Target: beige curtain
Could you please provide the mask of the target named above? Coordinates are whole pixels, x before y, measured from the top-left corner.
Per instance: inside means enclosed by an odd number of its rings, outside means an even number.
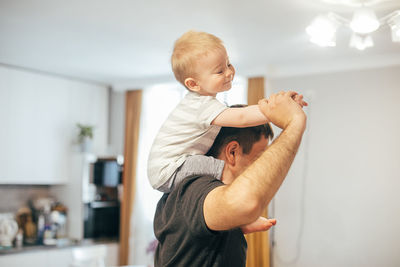
[[[247,254],[246,267],[269,267],[269,245],[268,232],[261,232],[257,233],[249,234],[245,236],[247,241],[248,247]],[[260,99],[264,98],[264,77],[257,77],[253,78],[248,78],[248,105],[257,104]],[[262,216],[267,217],[267,207],[264,211]]]
[[[128,265],[130,228],[131,223],[130,222],[134,200],[137,156],[139,133],[142,98],[142,90],[126,91],[125,124],[124,162],[123,181],[123,195],[121,205],[120,230],[120,234],[119,241],[120,239],[119,258],[119,265]]]

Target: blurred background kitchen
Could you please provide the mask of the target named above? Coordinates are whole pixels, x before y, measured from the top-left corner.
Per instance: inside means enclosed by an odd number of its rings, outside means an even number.
[[[158,128],[185,93],[185,89],[175,81],[170,68],[169,59],[174,41],[188,29],[212,32],[224,41],[236,72],[233,89],[217,96],[226,104],[247,103],[281,90],[294,90],[302,93],[310,104],[305,110],[308,116],[308,123],[301,148],[288,177],[268,208],[269,217],[278,218],[278,225],[256,246],[249,242],[252,257],[247,267],[273,266],[278,267],[382,266],[400,267],[399,245],[400,233],[399,161],[400,132],[400,4],[398,0],[297,0],[204,1],[160,0],[140,1],[124,0],[108,1],[0,0],[0,266],[42,266],[46,267],[152,265],[155,246],[152,224],[155,206],[161,195],[150,187],[146,176],[147,154]]]
[[[81,151],[82,155],[78,155],[81,165],[82,176],[77,174],[75,183],[70,180],[66,183],[54,184],[50,181],[41,181],[40,184],[30,185],[25,182],[17,185],[11,184],[1,184],[0,189],[0,247],[0,255],[11,255],[16,256],[23,252],[30,252],[43,253],[44,258],[48,256],[48,249],[55,248],[69,249],[71,253],[81,247],[85,255],[85,246],[92,246],[104,252],[103,261],[113,265],[117,265],[117,245],[119,237],[120,209],[122,190],[123,157],[98,158],[86,151]],[[89,264],[83,260],[80,264],[79,260],[72,257],[64,257],[64,265],[78,266]],[[23,263],[17,263],[10,261],[8,266],[18,266]],[[22,257],[19,262],[31,263]],[[63,266],[58,262],[50,263],[50,265]],[[107,260],[106,253],[110,253]],[[14,183],[19,182],[16,178]]]

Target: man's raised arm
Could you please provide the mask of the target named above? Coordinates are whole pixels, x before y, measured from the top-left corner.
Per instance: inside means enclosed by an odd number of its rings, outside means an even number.
[[[279,137],[262,153],[260,157],[256,160],[230,184],[218,187],[211,191],[207,196],[204,203],[204,214],[206,223],[209,228],[213,230],[226,230],[250,223],[257,219],[278,190],[287,174],[299,147],[306,124],[306,116],[302,109],[292,98],[294,92],[282,92],[277,94],[273,94],[268,101],[264,100],[259,101],[260,110],[270,119],[272,123],[279,127],[283,130]]]

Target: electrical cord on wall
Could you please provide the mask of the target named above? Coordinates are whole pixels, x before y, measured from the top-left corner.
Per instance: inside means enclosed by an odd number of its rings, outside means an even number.
[[[306,180],[308,175],[309,145],[309,133],[311,117],[311,109],[310,105],[307,109],[307,126],[305,134],[303,137],[304,159],[303,170],[301,179],[301,185],[300,208],[300,225],[299,230],[296,241],[296,253],[293,258],[289,259],[285,259],[280,256],[279,252],[276,248],[275,231],[275,227],[272,227],[270,231],[270,241],[271,245],[270,254],[270,266],[274,267],[274,255],[276,256],[277,260],[283,263],[288,265],[293,264],[299,260],[301,253],[301,243],[303,235],[304,229],[305,217],[305,202]],[[271,202],[271,218],[275,218],[275,198],[273,198]],[[313,94],[310,94],[310,102],[312,99]]]

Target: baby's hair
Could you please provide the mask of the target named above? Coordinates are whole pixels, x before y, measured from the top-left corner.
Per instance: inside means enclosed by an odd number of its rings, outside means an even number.
[[[217,37],[211,34],[204,32],[199,32],[191,30],[182,35],[179,39],[176,40],[171,58],[171,63],[173,72],[177,80],[185,86],[185,79],[194,75],[195,75],[195,69],[196,61],[203,56],[207,55],[208,52],[217,50],[218,49],[225,49],[222,41]]]

